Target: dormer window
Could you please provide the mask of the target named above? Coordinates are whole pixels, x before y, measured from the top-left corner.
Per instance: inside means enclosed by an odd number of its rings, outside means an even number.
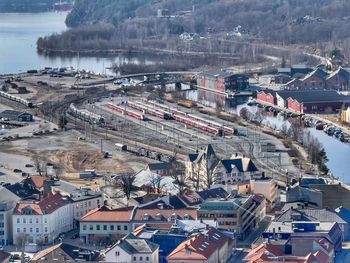
[[[156,220],[161,220],[162,218],[162,216],[159,212],[156,216]]]
[[[190,220],[190,218],[189,214],[185,214],[183,218],[185,219],[183,220]]]
[[[171,221],[175,221],[177,218],[177,214],[175,213],[174,212],[171,216]]]
[[[147,213],[145,213],[142,218],[144,220],[149,220],[149,214]]]

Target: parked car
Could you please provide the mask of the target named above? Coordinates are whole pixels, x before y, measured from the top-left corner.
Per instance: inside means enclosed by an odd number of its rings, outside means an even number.
[[[16,169],[13,170],[14,173],[21,173],[23,171],[21,170],[16,168]]]

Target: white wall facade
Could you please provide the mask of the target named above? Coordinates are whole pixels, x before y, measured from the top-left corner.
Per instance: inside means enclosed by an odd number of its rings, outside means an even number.
[[[98,196],[100,197],[93,198],[86,200],[85,200],[74,202],[71,204],[73,208],[74,218],[76,220],[78,220],[85,215],[90,211],[96,208],[100,208],[103,204],[103,198],[102,196]]]
[[[105,253],[105,260],[106,262],[125,263],[159,263],[159,249],[157,249],[152,253],[143,253],[129,254],[120,247],[120,246],[117,245]]]

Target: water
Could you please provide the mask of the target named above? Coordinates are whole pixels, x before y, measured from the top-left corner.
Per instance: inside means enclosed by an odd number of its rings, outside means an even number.
[[[308,131],[316,138],[317,138],[324,148],[326,152],[328,159],[327,166],[335,177],[338,177],[340,181],[350,184],[350,144],[340,142],[340,141],[333,137],[329,136],[325,133],[323,131],[317,130],[314,128],[309,128]],[[282,129],[282,125],[286,123],[287,129],[291,124],[283,118],[278,116],[276,117],[269,116],[265,116],[264,124],[269,126],[275,129]],[[234,111],[238,114],[242,107],[246,107],[250,112],[254,113],[259,109],[254,106],[251,107],[244,104],[237,107],[238,108]]]
[[[49,35],[53,33],[60,33],[67,29],[64,22],[68,12],[49,12],[47,13],[23,14],[10,14],[4,13],[0,14],[0,74],[6,74],[23,72],[29,69],[41,69],[47,66],[52,67],[65,67],[72,66],[77,68],[91,70],[97,73],[112,73],[107,68],[111,67],[114,63],[118,65],[122,63],[132,62],[149,64],[149,60],[143,57],[129,56],[122,55],[101,57],[90,57],[80,55],[78,60],[78,55],[74,56],[48,56],[37,54],[36,42],[39,37]]]

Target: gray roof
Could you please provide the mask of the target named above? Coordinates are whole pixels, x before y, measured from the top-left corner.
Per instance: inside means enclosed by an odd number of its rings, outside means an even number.
[[[6,188],[1,186],[0,187],[0,203],[12,202],[13,201],[18,202],[20,199],[21,198]]]
[[[289,222],[296,221],[292,219],[292,215],[300,215],[300,221],[310,221],[331,222],[336,222],[341,224],[345,224],[346,223],[338,214],[333,211],[332,211],[325,209],[295,209],[289,208],[291,209],[286,210],[283,214],[275,218],[276,223],[277,222]]]
[[[28,113],[22,112],[11,110],[5,110],[0,113],[0,117],[3,117],[11,119],[16,118],[17,118],[21,115],[25,113],[26,114],[30,114]]]
[[[118,242],[115,246],[119,246],[121,248],[129,254],[146,253],[150,253],[150,254],[157,250],[159,247],[158,245],[144,239],[141,239],[137,237],[132,234],[128,234],[128,235]]]
[[[255,165],[252,161],[251,159],[247,158],[235,158],[237,159],[233,159],[221,160],[221,162],[225,168],[228,173],[229,173],[232,171],[233,167],[236,167],[237,168],[239,172],[254,172],[258,171],[257,167]]]
[[[292,98],[302,103],[323,102],[338,102],[349,101],[350,99],[346,96],[341,95],[336,92],[337,91],[331,90],[301,90],[303,91],[297,90],[291,90],[289,91],[286,90],[282,91],[278,91],[277,94],[284,99]]]
[[[171,163],[166,162],[162,162],[160,163],[149,163],[147,166],[151,171],[162,170],[170,169],[171,167]]]
[[[210,78],[221,77],[225,78],[229,77],[236,74],[234,74],[234,73],[226,71],[218,70],[213,70],[209,71],[205,71],[200,73],[201,76],[209,77]]]

